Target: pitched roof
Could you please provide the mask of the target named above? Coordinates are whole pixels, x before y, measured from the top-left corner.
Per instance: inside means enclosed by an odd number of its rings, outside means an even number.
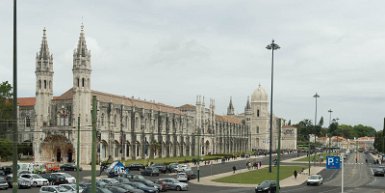
[[[175,107],[168,105],[160,103],[156,103],[153,101],[146,101],[138,99],[131,98],[123,96],[120,96],[102,92],[96,91],[92,91],[92,95],[94,95],[97,97],[98,101],[106,102],[110,102],[114,104],[122,104],[128,106],[132,106],[147,109],[152,109],[156,111],[159,111],[168,113],[179,114],[184,114],[180,110]]]
[[[236,124],[241,124],[241,120],[233,116],[227,116],[215,115],[215,120],[220,122],[224,122]]]
[[[34,97],[21,97],[23,98],[19,98],[17,99],[18,103],[18,106],[23,107],[34,106],[36,101],[36,98]]]
[[[196,109],[197,108],[193,105],[189,104],[184,104],[186,105],[183,105],[177,108],[183,111],[195,111]]]

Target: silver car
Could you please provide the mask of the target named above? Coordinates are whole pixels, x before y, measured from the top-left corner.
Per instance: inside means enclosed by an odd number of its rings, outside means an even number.
[[[154,183],[163,184],[165,185],[167,190],[171,189],[172,190],[178,190],[176,191],[184,190],[188,190],[188,184],[180,181],[174,178],[160,178]]]
[[[76,178],[71,175],[67,173],[61,172],[55,172],[57,173],[52,173],[52,175],[61,175],[65,177],[65,178],[68,182],[69,183],[76,183]]]
[[[68,189],[71,190],[73,191],[71,192],[77,192],[77,187],[76,186],[78,185],[74,184],[60,184],[59,187],[63,187]],[[83,189],[80,185],[79,188],[79,192],[83,192]]]
[[[39,193],[73,193],[72,191],[64,187],[59,187],[61,186],[52,185],[54,186],[43,186],[40,188]]]
[[[19,179],[22,179],[30,181],[31,185],[37,187],[37,186],[41,186],[48,185],[49,184],[48,180],[37,174],[33,174],[29,173],[31,174],[24,174],[20,175]]]
[[[307,185],[319,185],[323,184],[323,179],[321,175],[312,175],[308,177],[307,181]]]
[[[7,182],[4,177],[0,176],[0,189],[5,189],[5,190],[9,188],[9,186]]]

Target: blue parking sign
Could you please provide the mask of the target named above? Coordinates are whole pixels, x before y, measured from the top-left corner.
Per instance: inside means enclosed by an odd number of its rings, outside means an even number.
[[[340,169],[340,157],[338,156],[326,156],[326,169]]]

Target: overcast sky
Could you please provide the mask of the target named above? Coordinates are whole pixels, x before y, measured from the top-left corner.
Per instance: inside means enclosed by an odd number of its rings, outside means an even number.
[[[264,47],[274,39],[281,48],[275,52],[274,89],[274,114],[296,123],[304,119],[315,120],[315,92],[319,94],[317,120],[323,115],[326,127],[329,122],[329,109],[333,109],[332,118],[339,118],[340,123],[352,125],[363,124],[382,130],[385,113],[385,19],[383,12],[385,5],[383,0],[362,1],[336,0],[311,1],[307,0],[257,0],[160,0],[67,0],[63,1],[43,0],[18,1],[18,96],[35,96],[35,56],[40,47],[43,27],[46,27],[49,47],[54,59],[54,95],[60,95],[72,86],[72,54],[79,37],[81,23],[84,23],[87,43],[92,55],[92,89],[94,90],[159,102],[175,106],[186,104],[195,104],[196,95],[205,96],[207,106],[210,98],[216,99],[216,114],[225,114],[231,96],[237,113],[243,113],[248,96],[261,84],[270,96],[271,62],[271,52]],[[13,5],[11,0],[0,0],[0,81],[12,81],[12,14]]]

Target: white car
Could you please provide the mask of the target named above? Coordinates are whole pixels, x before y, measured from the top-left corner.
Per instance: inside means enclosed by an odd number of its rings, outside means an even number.
[[[307,181],[307,185],[319,185],[323,184],[323,179],[321,175],[312,175],[308,177]]]
[[[176,166],[175,170],[178,172],[183,172],[188,170],[192,170],[191,169],[188,165],[184,164],[180,164]]]
[[[187,182],[188,181],[188,177],[186,173],[184,172],[178,172],[176,176],[177,177],[175,178],[181,182]]]
[[[60,175],[65,177],[65,178],[68,182],[69,183],[76,183],[76,178],[69,174],[62,172],[54,172],[56,173],[52,173],[52,175]]]
[[[73,193],[72,191],[64,187],[56,186],[42,186],[39,191],[39,193]]]
[[[48,180],[44,178],[37,174],[21,174],[19,178],[29,181],[30,181],[31,185],[36,187],[39,186],[44,186],[49,184]]]

